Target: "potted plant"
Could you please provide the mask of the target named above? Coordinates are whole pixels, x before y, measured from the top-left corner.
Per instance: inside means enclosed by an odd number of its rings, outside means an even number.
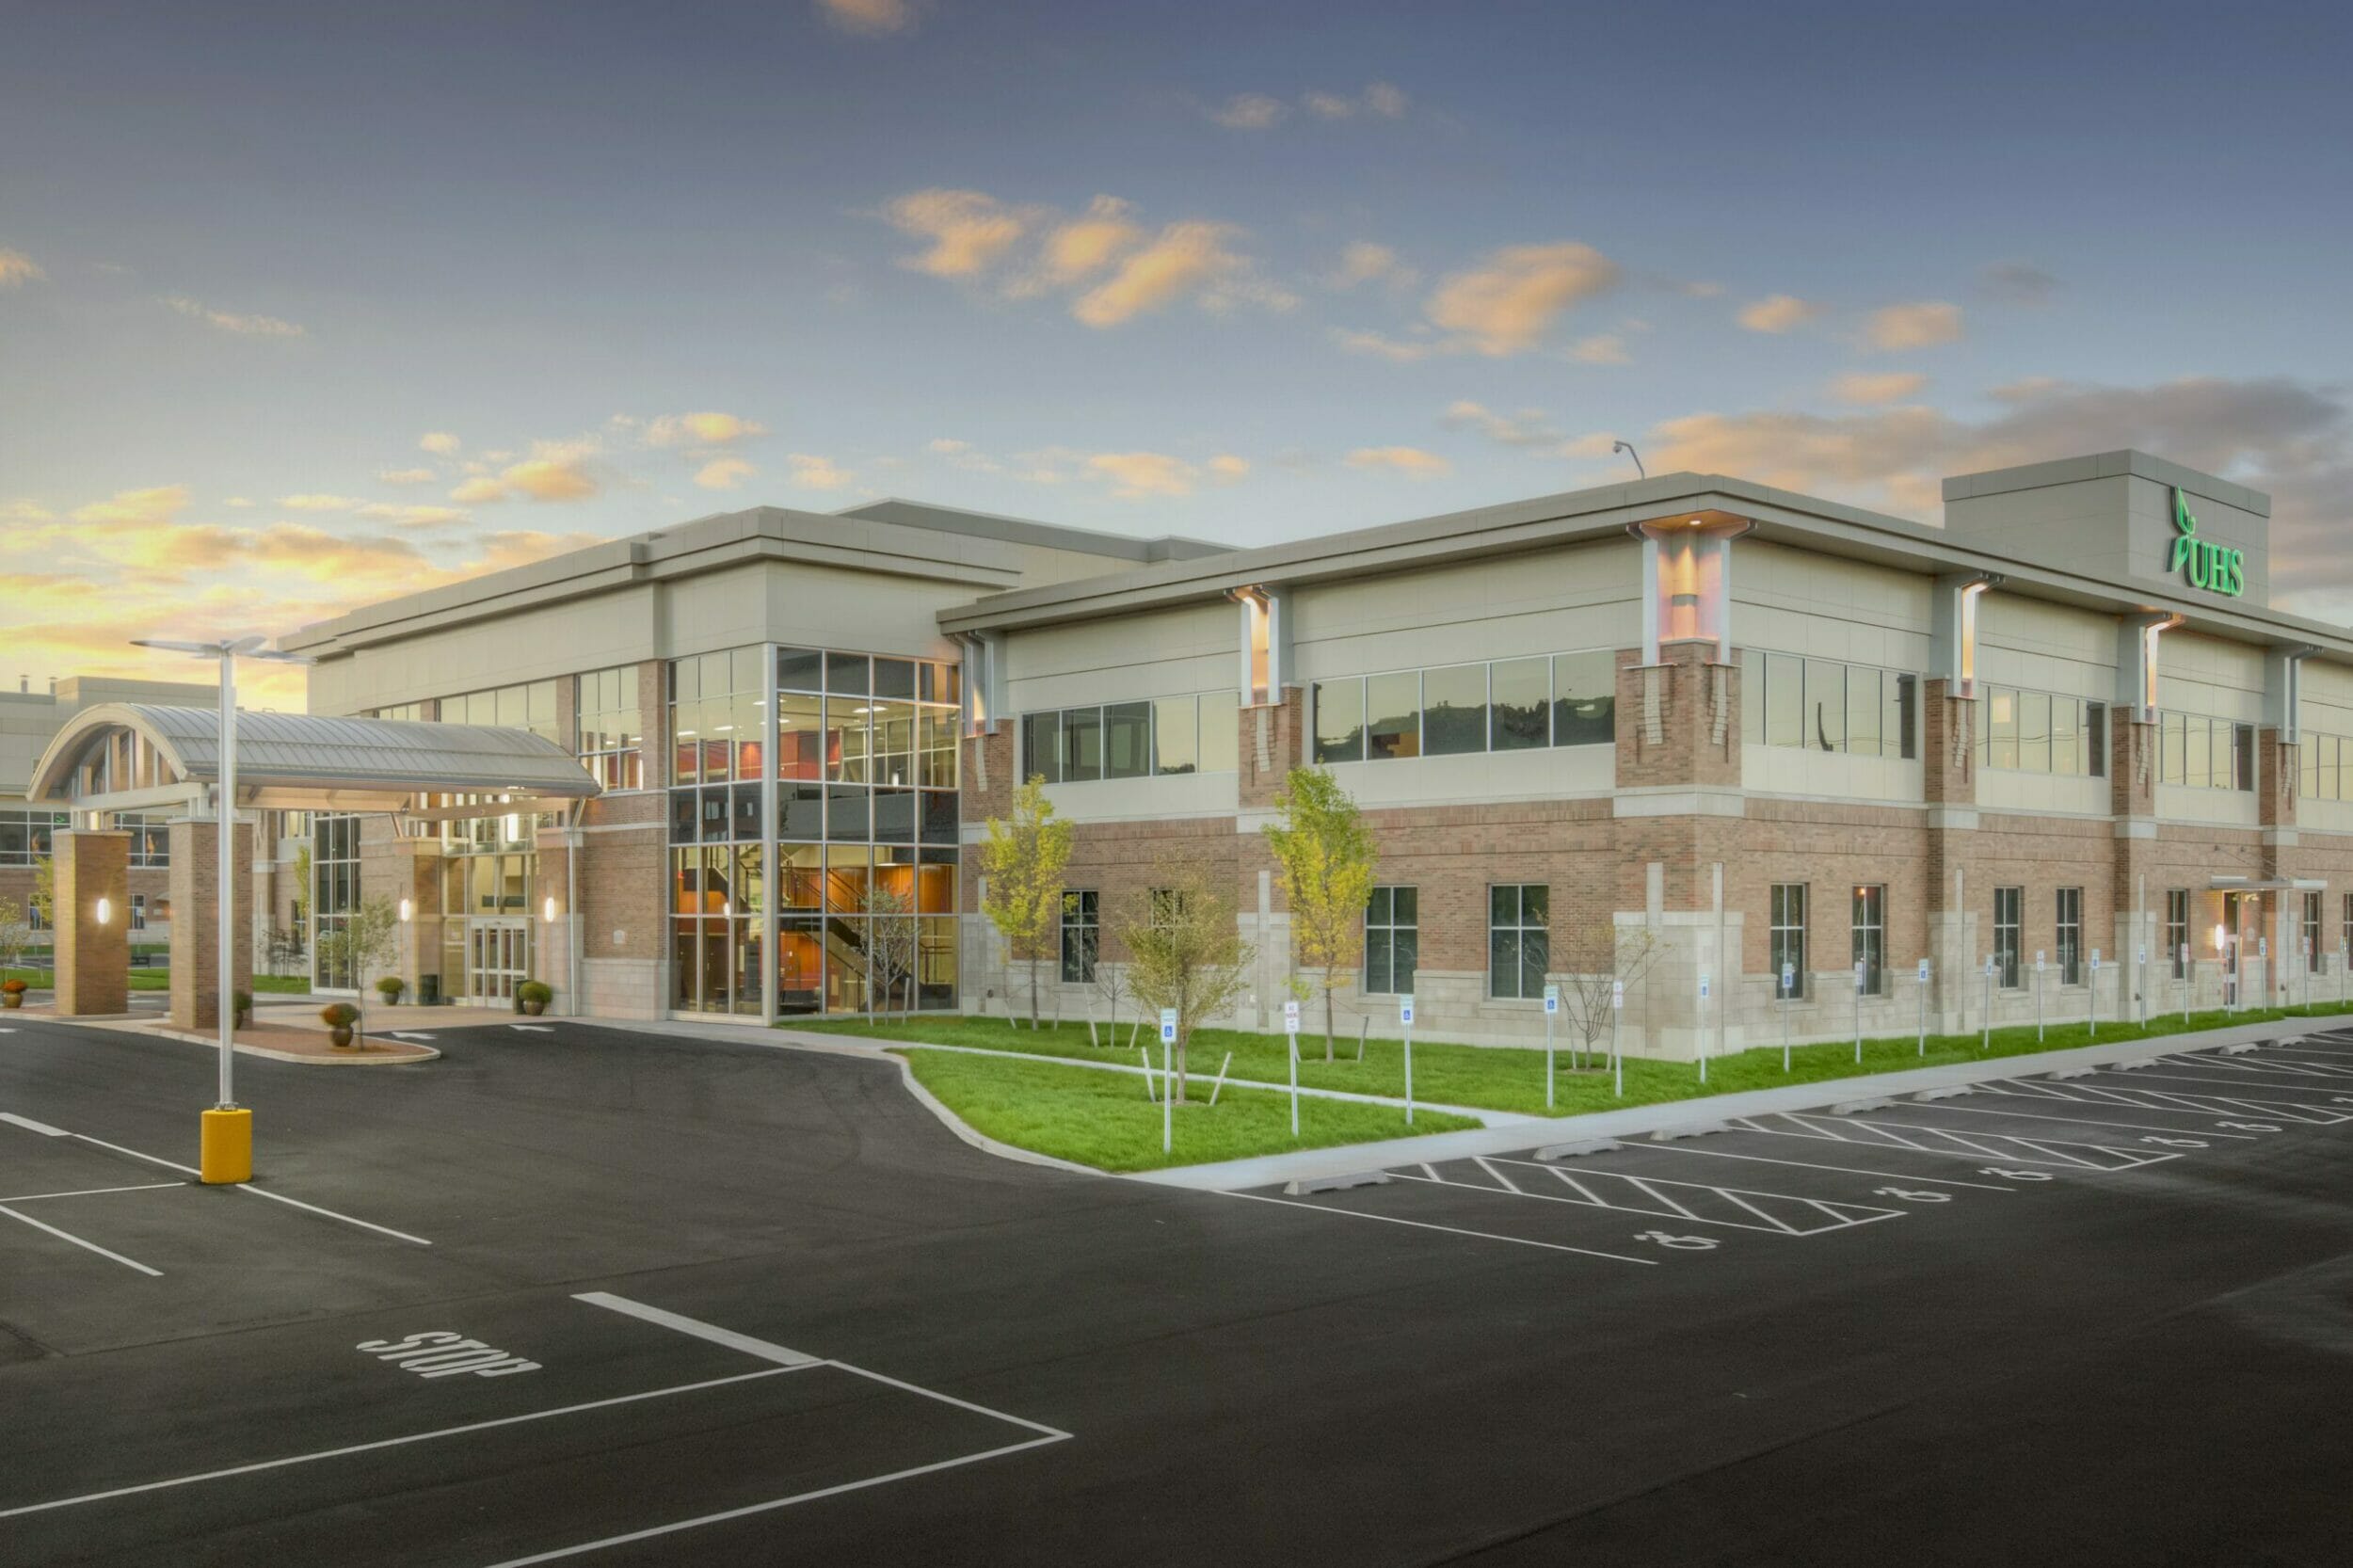
[[[21,1008],[27,984],[23,979],[11,978],[0,983],[0,1005],[11,1009]]]
[[[248,1028],[252,1020],[252,997],[249,992],[240,990],[232,992],[232,1007],[233,1028]]]
[[[375,982],[375,989],[382,996],[387,1006],[397,1006],[408,984],[399,976],[385,976]]]
[[[534,980],[524,982],[516,988],[516,999],[521,1011],[530,1016],[540,1016],[552,999],[552,988],[545,983]]]
[[[351,1003],[339,1001],[324,1007],[320,1014],[321,1020],[329,1026],[331,1041],[336,1048],[349,1048],[354,1037],[354,1027],[360,1016],[359,1009]]]

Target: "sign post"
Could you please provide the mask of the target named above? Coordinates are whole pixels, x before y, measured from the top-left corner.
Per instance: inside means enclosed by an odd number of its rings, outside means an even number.
[[[2101,949],[2096,948],[2091,951],[2089,965],[2090,983],[2089,992],[2088,1037],[2096,1039],[2097,1022],[2097,994],[2102,958]]]
[[[2036,950],[2034,973],[2035,983],[2034,991],[2038,1035],[2038,1044],[2044,1038],[2043,986],[2046,950]]]
[[[1403,1071],[1406,1124],[1410,1127],[1414,1119],[1413,1080],[1411,1047],[1415,1010],[1413,994],[1407,993],[1400,996],[1400,1017],[1403,1034]]]
[[[1866,965],[1859,960],[1853,965],[1854,999],[1854,1060],[1859,1065],[1863,1059],[1861,1011],[1866,979]]]
[[[1172,1061],[1173,1046],[1176,1038],[1178,1015],[1173,1007],[1160,1010],[1160,1037],[1163,1048],[1163,1068],[1161,1078],[1161,1098],[1163,1110],[1163,1155],[1171,1153],[1173,1145],[1173,1090]]]
[[[1792,994],[1795,976],[1794,966],[1785,961],[1779,971],[1780,1008],[1782,1030],[1784,1036],[1784,1069],[1785,1075],[1791,1071],[1791,1051],[1789,1031],[1788,1003]]]
[[[2186,1026],[2190,1017],[2190,1000],[2192,968],[2189,945],[2185,941],[2178,945],[2177,954],[2182,975],[2182,1000],[2183,1021]]]
[[[1929,959],[1923,957],[1918,961],[1917,969],[1918,1001],[1918,1055],[1925,1057],[1927,1002],[1931,971]]]
[[[1296,1139],[1299,1134],[1299,1096],[1298,1076],[1299,1055],[1297,1042],[1301,1021],[1301,1005],[1295,999],[1285,1003],[1285,1017],[1289,1073],[1291,1135]]]
[[[1613,980],[1611,1005],[1611,1032],[1610,1048],[1615,1083],[1614,1093],[1617,1097],[1623,1097],[1623,1060],[1619,1046],[1619,1023],[1625,1004],[1625,984],[1623,980]]]
[[[1700,1083],[1705,1083],[1707,1080],[1707,1062],[1705,1023],[1706,1006],[1711,988],[1711,976],[1703,970],[1698,977],[1697,1053]]]
[[[1989,952],[1984,965],[1985,991],[1984,1014],[1982,1019],[1981,1049],[1990,1050],[1990,1037],[1994,989],[1995,957]]]
[[[1555,1064],[1554,1022],[1560,1008],[1560,986],[1556,984],[1547,984],[1544,988],[1544,1009],[1545,1027],[1546,1083],[1546,1105],[1550,1109],[1555,1105]]]
[[[2137,1022],[2144,1027],[2149,1023],[2148,951],[2146,942],[2137,945],[2136,953],[2137,988],[2135,1009]]]

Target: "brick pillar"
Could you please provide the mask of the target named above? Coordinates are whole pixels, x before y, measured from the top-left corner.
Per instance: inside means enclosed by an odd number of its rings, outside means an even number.
[[[173,916],[170,944],[170,1018],[175,1029],[207,1031],[216,1028],[222,1000],[217,994],[218,941],[217,899],[217,822],[208,820],[180,820],[168,824],[170,861],[169,881]],[[237,908],[248,901],[253,827],[242,822],[235,825],[232,871]],[[251,934],[249,921],[233,920],[233,986],[250,990]]]
[[[53,838],[54,900],[53,904],[56,973],[55,1012],[59,1016],[112,1016],[126,1013],[130,911],[128,888],[129,832],[60,830]],[[108,904],[104,923],[98,920],[98,904],[103,900]]]

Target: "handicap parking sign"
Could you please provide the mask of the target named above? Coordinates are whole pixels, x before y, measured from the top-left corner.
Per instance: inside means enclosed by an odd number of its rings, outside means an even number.
[[[1160,1036],[1162,1043],[1173,1045],[1176,1040],[1178,1014],[1175,1008],[1162,1008],[1160,1016]]]
[[[1930,964],[1929,959],[1923,958],[1918,961],[1917,968],[1917,981],[1924,984],[1929,981],[1930,975]]]
[[[1301,1015],[1301,1005],[1296,1000],[1285,1001],[1285,1021],[1287,1032],[1295,1035],[1300,1032]]]
[[[1556,984],[1546,984],[1544,989],[1544,1010],[1548,1015],[1556,1015],[1560,1010],[1560,987]]]
[[[1400,998],[1400,1021],[1401,1025],[1410,1027],[1414,1021],[1414,998],[1412,994],[1401,994]]]

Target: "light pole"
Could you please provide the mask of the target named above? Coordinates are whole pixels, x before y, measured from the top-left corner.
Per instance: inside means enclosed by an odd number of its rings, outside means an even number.
[[[251,1113],[237,1107],[233,1100],[234,955],[234,843],[236,723],[234,664],[239,656],[303,665],[315,662],[307,657],[264,649],[264,636],[250,635],[207,643],[164,639],[134,639],[134,646],[218,659],[220,686],[219,753],[215,804],[216,820],[217,948],[218,1104],[203,1115],[200,1142],[200,1180],[209,1184],[239,1183],[251,1179]]]

